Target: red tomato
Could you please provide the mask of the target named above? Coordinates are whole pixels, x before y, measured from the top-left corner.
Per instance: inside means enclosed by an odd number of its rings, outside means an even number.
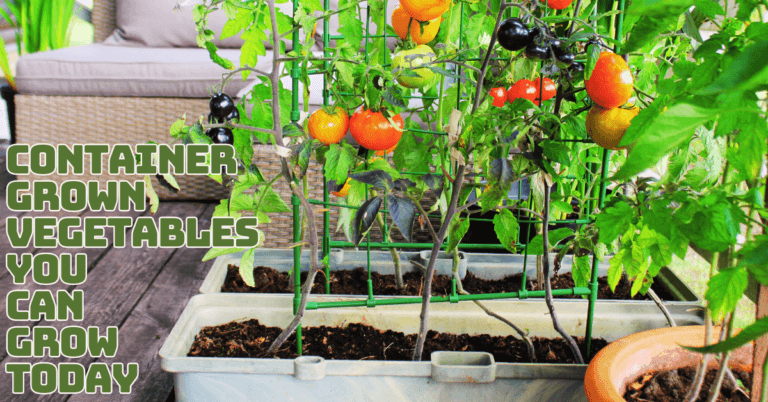
[[[527,99],[533,102],[538,96],[538,87],[534,86],[533,82],[526,79],[522,79],[518,81],[508,90],[507,95],[509,101],[513,103],[515,99],[522,98]]]
[[[542,100],[548,100],[556,96],[557,88],[556,84],[550,79],[544,76],[543,82]],[[533,83],[533,84],[538,91],[541,87],[541,79],[537,78]]]
[[[368,109],[365,110],[361,109],[354,113],[350,120],[350,132],[355,140],[362,146],[367,149],[375,151],[380,151],[389,149],[395,146],[399,141],[402,135],[402,131],[396,129],[381,112],[374,112]],[[400,130],[404,127],[401,115],[395,115],[392,119],[400,128]]]
[[[571,5],[572,1],[573,0],[541,0],[541,2],[546,4],[547,6],[548,7],[552,9],[559,10],[563,9]]]
[[[491,88],[490,94],[493,100],[493,106],[499,107],[503,107],[507,100],[507,92],[505,88],[501,87]]]

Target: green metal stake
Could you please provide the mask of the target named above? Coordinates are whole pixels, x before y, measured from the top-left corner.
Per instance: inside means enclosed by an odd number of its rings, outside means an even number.
[[[291,70],[292,82],[292,98],[291,121],[295,122],[299,120],[300,114],[298,106],[299,96],[299,81],[300,69],[297,61],[293,61]],[[297,246],[294,250],[294,302],[293,309],[294,315],[297,314],[300,302],[301,288],[301,277],[300,273],[301,259],[301,247]],[[300,242],[301,220],[299,207],[300,203],[297,195],[292,195],[291,200],[293,208],[293,221],[294,243]],[[300,323],[296,330],[297,355],[302,355],[302,328]],[[297,29],[292,36],[292,40],[294,48],[298,48],[299,42],[299,33]],[[293,1],[293,14],[295,15],[298,8],[298,2]],[[273,122],[273,124],[280,124],[280,122]]]
[[[294,288],[293,313],[297,314],[300,303],[301,297],[301,247],[298,246],[293,248],[293,252],[294,264],[293,268]],[[293,211],[293,233],[294,243],[298,243],[300,240],[301,221],[300,212],[300,203],[298,198],[296,195],[292,195],[291,200]],[[302,355],[302,328],[300,323],[296,330],[297,348],[297,354]]]
[[[325,176],[325,167],[323,167],[323,205],[325,210],[323,213],[323,257],[324,259],[330,255],[330,213],[329,208],[330,200],[329,196],[328,182]],[[326,49],[330,47],[329,32],[329,18],[323,19],[323,46],[324,57],[328,57],[329,55]],[[330,295],[330,263],[324,264],[325,280],[325,293]],[[327,75],[323,73],[323,102],[324,106],[329,106],[329,92],[327,89]],[[324,0],[324,10],[327,11],[330,7],[330,0]],[[329,61],[324,61],[324,69],[327,71],[330,64]]]

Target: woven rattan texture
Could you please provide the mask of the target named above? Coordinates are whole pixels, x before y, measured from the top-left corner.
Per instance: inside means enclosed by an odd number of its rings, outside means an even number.
[[[151,98],[121,98],[17,95],[15,99],[17,107],[17,142],[29,144],[43,143],[72,145],[93,143],[120,144],[140,144],[149,141],[168,143],[170,139],[169,126],[179,117],[186,114],[190,121],[208,112],[207,99]],[[182,191],[178,193],[169,192],[153,178],[154,187],[162,200],[219,200],[227,197],[230,191],[206,176],[177,176]],[[266,235],[265,247],[285,247],[292,244],[292,214],[272,214],[272,223],[261,226]],[[52,180],[58,183],[73,179],[85,181],[93,180],[100,181],[102,188],[108,180],[141,180],[142,176],[120,175],[94,175],[86,174],[81,176],[67,175],[33,176],[19,176],[23,180]],[[269,179],[280,173],[279,158],[270,147],[259,145],[254,149],[254,161]],[[279,180],[275,189],[290,206],[291,190],[284,180]],[[320,182],[320,168],[315,162],[310,169],[310,183]],[[310,187],[310,196],[316,199],[322,199],[322,186],[314,186]],[[86,172],[89,171],[90,159],[86,154]],[[335,216],[330,224],[335,230],[336,220]],[[27,164],[29,159],[21,157],[21,162]],[[105,167],[108,160],[104,157]]]
[[[17,95],[17,143],[84,144],[90,143],[125,144],[140,144],[149,141],[168,143],[170,139],[169,128],[176,118],[186,114],[190,121],[208,112],[207,99],[157,98],[121,98]],[[178,193],[169,192],[153,178],[154,187],[162,200],[219,200],[228,196],[229,190],[206,176],[178,176],[178,181],[182,190]],[[266,233],[265,247],[286,247],[292,244],[292,214],[271,214],[272,223],[261,227]],[[280,173],[280,161],[270,146],[257,145],[254,150],[254,161],[268,179]],[[321,167],[313,160],[309,170],[310,198],[322,200],[322,184]],[[109,180],[139,180],[143,177],[124,175],[89,175],[77,176],[77,180],[98,180],[102,186]],[[275,184],[275,190],[290,206],[291,190],[282,178]],[[341,232],[335,233],[339,210],[331,207],[331,232],[334,240],[347,240]],[[53,180],[60,183],[76,176],[49,175],[25,177],[30,180]],[[414,231],[414,242],[432,242],[431,237],[426,229],[420,230],[417,225]],[[319,234],[322,234],[322,206],[315,206]],[[376,228],[371,230],[371,241],[381,241],[380,231]],[[392,229],[392,241],[405,241],[397,229]],[[434,197],[421,203],[427,208],[434,203]],[[86,154],[86,172],[91,162]],[[394,228],[392,221],[388,219],[389,228]],[[439,220],[433,220],[433,224],[439,227]],[[339,200],[331,197],[331,203]]]
[[[116,0],[94,0],[91,18],[94,29],[94,42],[101,42],[113,32],[116,27]]]

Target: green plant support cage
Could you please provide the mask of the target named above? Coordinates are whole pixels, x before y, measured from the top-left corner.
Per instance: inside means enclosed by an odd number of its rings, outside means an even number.
[[[306,310],[352,307],[368,307],[422,303],[422,297],[375,298],[373,294],[371,276],[370,249],[406,248],[411,249],[432,249],[433,243],[401,243],[388,241],[389,226],[384,218],[382,242],[371,242],[369,233],[359,246],[367,250],[368,294],[366,299],[329,302],[308,302]],[[545,290],[533,291],[524,290],[527,280],[526,269],[522,269],[522,291],[514,292],[461,295],[457,294],[455,278],[452,279],[452,291],[448,297],[431,296],[430,303],[457,303],[465,301],[482,300],[545,298]],[[598,287],[597,272],[597,258],[592,255],[589,287],[552,290],[553,296],[576,295],[588,295],[588,311],[585,337],[588,356],[590,352],[594,313]],[[330,232],[330,216],[329,207],[358,209],[352,206],[330,202],[328,182],[324,177],[323,200],[308,199],[311,204],[324,206],[323,219],[322,256],[329,256],[331,248],[356,247],[352,242],[332,240]],[[600,186],[592,186],[592,199],[586,203],[584,216],[589,217],[597,207],[603,207],[606,193],[606,181],[611,151],[603,149],[602,154],[602,164],[588,163],[587,167],[593,177],[600,171]],[[299,86],[300,68],[297,61],[292,61],[291,66],[292,88],[292,100],[291,121],[296,122],[300,119],[299,102],[300,91]],[[301,224],[300,204],[297,196],[292,194],[293,226],[293,243],[300,243]],[[393,37],[384,30],[384,35],[370,35],[369,28],[371,19],[367,7],[364,37],[367,63],[369,39]],[[502,244],[482,244],[460,243],[459,250],[503,249]],[[331,40],[344,39],[343,35],[331,35],[328,18],[324,19],[323,42],[325,48],[329,47]],[[293,278],[300,278],[301,262],[301,247],[294,247]],[[301,281],[295,282],[293,309],[296,314],[300,303]],[[591,219],[550,220],[550,224],[564,223],[577,224],[592,223]],[[614,30],[616,38],[621,38],[623,15],[619,14],[615,20]],[[613,1],[599,0],[595,12],[610,11]],[[300,324],[296,331],[297,354],[302,355],[302,328]],[[325,292],[330,295],[330,267],[325,263]],[[590,174],[583,179],[572,177],[565,178],[578,181],[584,193],[587,188],[586,183]],[[524,266],[528,256],[525,245],[520,243],[519,232],[516,245],[523,248]],[[324,106],[330,105],[330,91],[323,91]],[[593,142],[589,139],[562,139],[561,142]],[[429,134],[446,135],[446,133],[427,130],[410,130]],[[411,96],[405,99],[438,99],[437,97]],[[521,223],[542,224],[538,220],[517,220]],[[292,38],[295,44],[299,42],[299,32],[295,31]],[[431,172],[401,172],[410,175],[423,175]],[[460,58],[459,61],[482,61],[478,58]],[[324,11],[330,9],[329,0],[323,0]],[[618,9],[624,11],[625,0],[619,0]],[[473,221],[490,221],[490,219],[469,218]],[[457,103],[461,102],[460,80]],[[387,212],[386,198],[381,212]],[[460,3],[461,13],[464,14],[464,3]],[[462,32],[465,18],[461,18],[461,28]],[[463,45],[459,35],[459,49]],[[460,76],[462,67],[456,66]],[[293,2],[295,12],[298,4]],[[517,11],[511,8],[507,13]],[[327,83],[324,75],[324,89]],[[328,60],[324,66],[328,69]]]

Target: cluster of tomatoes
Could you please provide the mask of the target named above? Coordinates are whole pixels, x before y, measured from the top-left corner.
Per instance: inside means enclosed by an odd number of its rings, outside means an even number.
[[[326,145],[339,143],[349,131],[357,142],[366,149],[376,151],[376,154],[381,156],[393,152],[402,135],[404,124],[401,115],[396,115],[391,119],[401,130],[396,129],[381,112],[375,112],[369,109],[361,109],[357,111],[349,118],[347,112],[342,108],[337,106],[332,110],[328,108],[317,109],[310,117],[308,123],[308,131],[310,136]]]
[[[210,112],[208,116],[209,123],[214,124],[220,124],[229,121],[235,121],[239,120],[239,112],[234,101],[229,95],[222,93],[218,93],[211,98],[210,103]],[[231,129],[224,127],[215,127],[207,130],[206,135],[212,140],[214,144],[234,144],[234,136]]]
[[[541,78],[531,81],[527,79],[518,80],[508,91],[504,87],[499,87],[491,89],[490,94],[493,100],[493,106],[499,107],[503,107],[507,101],[512,102],[519,98],[527,99],[540,106],[541,102],[555,97],[557,90],[557,85],[550,79],[544,76],[543,83]]]
[[[401,0],[400,4],[395,8],[391,17],[393,28],[400,39],[405,40],[409,38],[417,45],[414,49],[399,50],[394,56],[392,67],[396,80],[406,88],[423,88],[431,84],[434,78],[434,72],[428,68],[420,67],[433,61],[436,57],[434,51],[426,44],[434,39],[438,34],[443,14],[448,11],[452,3],[451,1],[439,0],[418,1],[412,0]],[[403,74],[404,71],[411,71],[411,75]]]
[[[542,28],[535,26],[530,29],[518,18],[509,18],[501,23],[497,32],[498,43],[504,48],[511,51],[517,51],[525,49],[524,54],[527,58],[536,61],[546,61],[554,58],[556,62],[562,66],[571,66],[575,61],[575,55],[564,48],[560,40],[556,39],[552,39],[542,33]]]
[[[639,108],[633,105],[624,106],[631,97],[634,82],[632,74],[625,60],[619,55],[609,52],[602,52],[599,56],[594,69],[589,79],[585,81],[585,88],[588,95],[595,104],[590,110],[586,119],[586,130],[595,143],[607,149],[624,149],[618,145],[634,117],[639,114]]]

